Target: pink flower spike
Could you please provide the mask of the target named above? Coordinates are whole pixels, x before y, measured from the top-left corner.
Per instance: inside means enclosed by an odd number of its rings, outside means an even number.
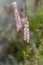
[[[30,38],[29,33],[29,23],[27,19],[28,18],[25,18],[24,25],[24,40],[28,43]]]
[[[21,19],[17,8],[17,4],[18,3],[14,2],[12,4],[14,12],[15,19],[16,23],[17,31],[20,31],[22,27]]]

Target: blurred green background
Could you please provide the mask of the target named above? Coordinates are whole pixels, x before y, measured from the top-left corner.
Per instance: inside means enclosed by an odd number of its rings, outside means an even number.
[[[19,64],[20,65],[43,65],[43,0],[24,0],[23,3],[24,13],[26,17],[27,15],[29,23],[30,35],[30,41],[26,46],[26,42],[24,42],[23,37],[23,31],[22,29],[22,34],[20,33],[21,32],[17,33],[15,23],[12,27],[12,21],[14,21],[14,16],[12,12],[10,14],[9,13],[7,17],[2,20],[3,21],[1,25],[0,26],[0,41],[1,39],[5,41],[3,42],[6,42],[11,45],[10,49],[9,53],[10,51],[10,55],[11,53],[16,59]],[[16,0],[18,4],[18,5],[19,13],[22,13],[20,11],[22,10],[20,10],[22,7],[22,5],[22,4],[21,4],[19,4],[23,2],[21,2],[21,0],[20,1],[19,3],[19,1],[19,0],[18,1]],[[8,37],[4,39],[2,35],[7,29],[7,34],[5,34],[9,36]],[[22,38],[20,38],[20,36],[21,34],[22,36]],[[21,5],[21,6],[21,7],[19,7],[20,5]],[[1,17],[0,20],[1,22]],[[22,16],[21,18],[23,18]]]

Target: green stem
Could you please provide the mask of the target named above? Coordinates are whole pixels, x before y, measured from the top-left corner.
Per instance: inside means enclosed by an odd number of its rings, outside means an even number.
[[[25,1],[25,16],[27,16],[27,9],[26,0]]]

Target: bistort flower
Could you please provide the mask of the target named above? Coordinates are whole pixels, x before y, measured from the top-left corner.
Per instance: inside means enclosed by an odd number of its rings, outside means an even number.
[[[29,35],[29,23],[27,19],[28,18],[25,18],[24,25],[24,39],[28,44],[30,36]]]
[[[14,12],[15,19],[16,23],[17,31],[20,31],[22,27],[21,19],[18,11],[17,4],[18,3],[14,2],[12,4]]]

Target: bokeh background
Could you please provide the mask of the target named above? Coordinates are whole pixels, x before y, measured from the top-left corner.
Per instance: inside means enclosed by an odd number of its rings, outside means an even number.
[[[43,0],[0,0],[0,65],[43,65]],[[26,42],[24,42],[23,37],[23,28],[21,33],[20,31],[19,34],[16,30],[15,20],[14,16],[14,12],[12,11],[8,12],[8,7],[11,6],[11,5],[13,1],[16,1],[18,6],[18,10],[22,20],[23,22],[23,18],[27,16],[29,24],[30,36],[30,41],[26,46]],[[22,36],[22,38],[19,37]]]

